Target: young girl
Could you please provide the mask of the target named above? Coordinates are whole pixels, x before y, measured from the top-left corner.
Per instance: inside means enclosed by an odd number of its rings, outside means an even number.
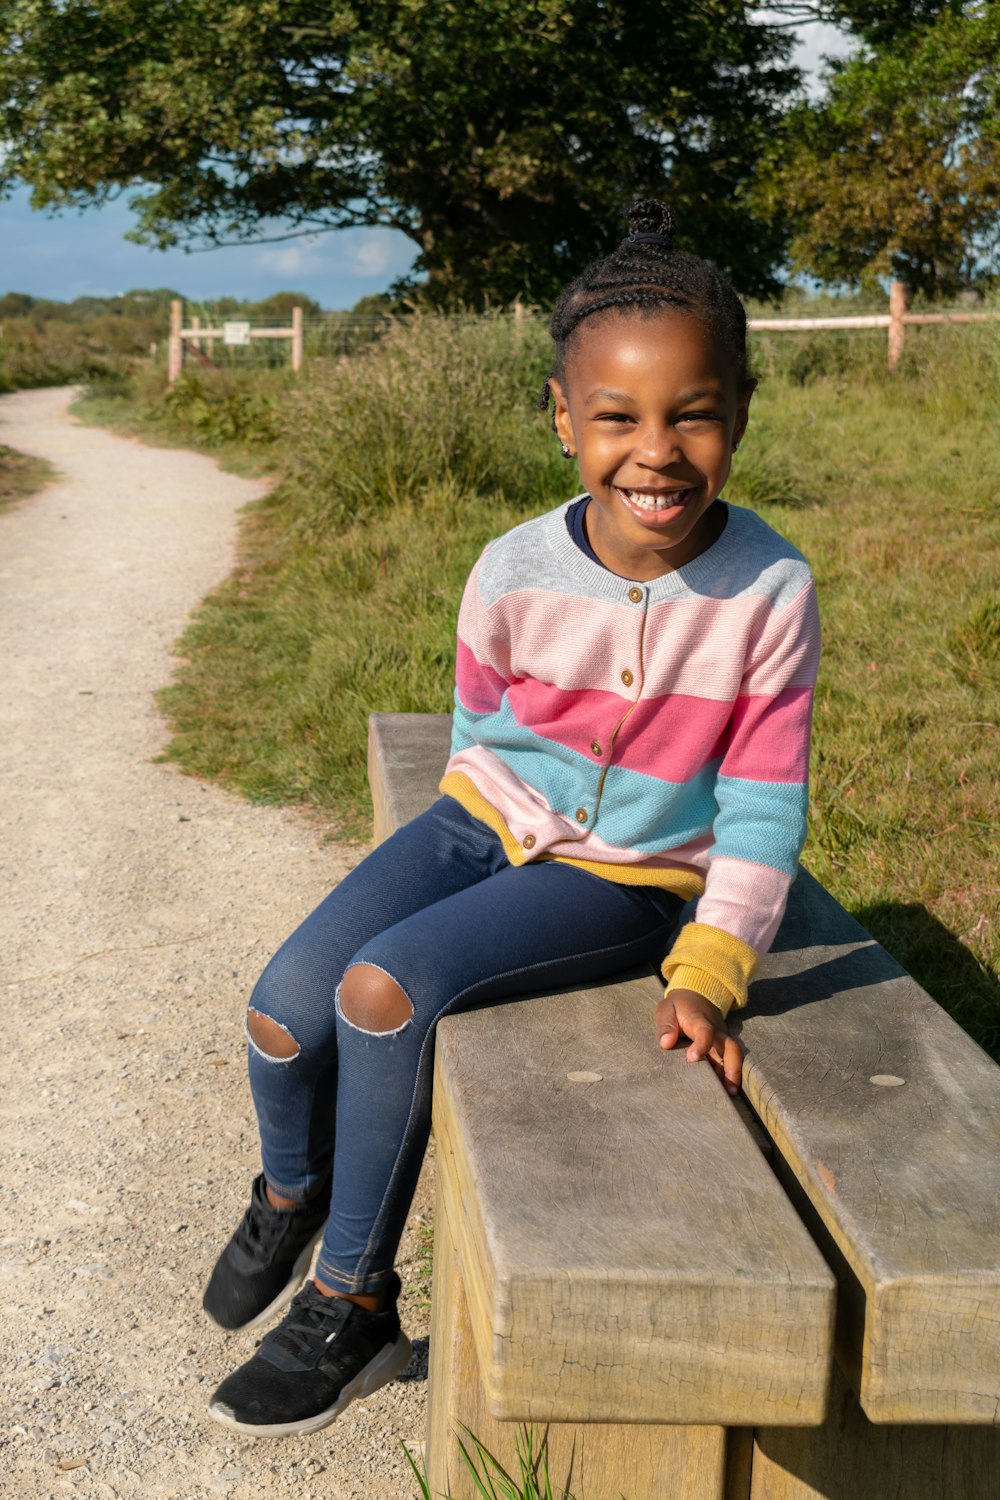
[[[739,1088],[743,1053],[724,1025],[777,931],[804,838],[809,727],[819,632],[812,582],[803,557],[756,516],[719,499],[746,424],[754,383],[747,371],[744,310],[730,285],[709,263],[672,248],[672,218],[661,203],[634,204],[627,239],[569,286],[551,319],[555,361],[544,392],[565,457],[576,459],[585,494],[490,543],[469,578],[459,616],[453,745],[437,804],[377,849],[341,883],[277,953],[254,990],[247,1018],[250,1075],[263,1156],[248,1211],[215,1268],[203,1304],[224,1329],[258,1327],[292,1304],[252,1358],[219,1386],[210,1415],[243,1433],[311,1432],[402,1371],[411,1352],[396,1311],[400,1283],[392,1267],[428,1137],[434,1025],[440,1016],[491,1001],[596,980],[648,960],[662,962],[668,989],[654,1016],[661,1047],[689,1038],[688,1059],[709,1059],[732,1094]],[[314,1278],[295,1294],[322,1234]],[[694,918],[675,931],[683,905],[697,896]]]

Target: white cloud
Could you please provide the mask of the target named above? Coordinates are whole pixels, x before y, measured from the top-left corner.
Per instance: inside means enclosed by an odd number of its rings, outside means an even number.
[[[255,265],[260,272],[285,280],[336,274],[362,279],[385,278],[404,269],[412,258],[412,248],[396,233],[378,228],[369,229],[355,228],[321,237],[315,235],[286,245],[262,246],[255,254]]]
[[[387,235],[375,231],[367,234],[352,247],[352,253],[348,268],[355,275],[369,277],[382,275],[388,271],[393,261],[393,244]]]
[[[791,62],[804,70],[806,92],[814,99],[822,92],[819,77],[825,59],[829,57],[844,57],[857,49],[857,39],[847,31],[825,22],[804,22],[793,30],[794,49]],[[782,16],[764,6],[756,8],[755,18],[764,22],[782,21]]]
[[[816,76],[826,58],[846,56],[857,49],[857,40],[836,27],[825,23],[810,23],[799,28],[796,35],[795,63],[809,74],[807,83],[810,93],[816,92]]]
[[[255,257],[255,263],[260,270],[280,278],[309,276],[323,273],[329,267],[328,244],[313,234],[296,240],[292,243],[259,249]]]
[[[303,251],[297,246],[262,250],[256,258],[258,267],[262,270],[271,272],[281,276],[293,276],[301,273],[303,262]]]

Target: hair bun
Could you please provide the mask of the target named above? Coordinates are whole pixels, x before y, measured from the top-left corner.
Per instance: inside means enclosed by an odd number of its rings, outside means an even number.
[[[627,214],[630,241],[660,241],[667,250],[673,247],[674,217],[668,205],[659,199],[634,200]]]

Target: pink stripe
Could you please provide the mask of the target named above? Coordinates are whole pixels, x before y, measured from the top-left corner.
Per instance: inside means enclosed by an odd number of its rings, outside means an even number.
[[[730,724],[729,743],[721,768],[721,774],[760,782],[801,784],[807,781],[810,725],[813,693],[810,687],[791,687],[773,696],[741,696],[734,706]]]
[[[600,764],[608,763],[612,734],[630,705],[628,699],[620,695],[601,691],[569,692],[529,678],[517,682],[509,688],[508,701],[518,723],[544,738],[584,755],[590,760]],[[592,748],[593,743],[600,747],[597,753]]]
[[[771,698],[739,698],[734,705],[703,698],[677,694],[637,703],[630,712],[627,698],[597,691],[570,693],[530,679],[511,685],[507,698],[519,723],[541,736],[578,753],[598,764],[608,763],[671,783],[689,782],[710,760],[722,759],[722,774],[769,782],[801,783],[806,779],[811,692],[810,688],[792,688]]]
[[[478,662],[469,647],[459,638],[457,645],[456,668],[456,687],[459,699],[465,708],[474,713],[487,713],[496,711],[508,685],[505,679],[487,665]]]
[[[660,697],[671,694],[731,701],[741,690],[768,693],[788,685],[810,683],[815,675],[811,591],[777,617],[766,599],[747,595],[733,600],[695,599],[668,600],[650,609],[644,625],[643,612],[630,606],[537,590],[524,590],[503,597],[487,612],[463,611],[459,624],[460,634],[480,662],[485,661],[514,678],[533,676],[566,690],[588,688],[621,693],[621,672],[627,668],[644,697]],[[806,640],[793,628],[790,642],[786,635],[789,611],[801,616]],[[498,641],[511,651],[510,662],[497,660]],[[752,676],[747,676],[749,655]]]
[[[762,955],[770,948],[784,912],[791,880],[789,876],[770,867],[726,857],[718,857],[710,861],[705,891],[698,902],[695,919],[721,929],[742,940]]]
[[[761,621],[748,650],[749,662],[743,683],[744,691],[755,695],[773,693],[784,686],[814,684],[817,674],[821,636],[816,596],[811,586],[806,586],[786,609],[779,614],[769,613]]]

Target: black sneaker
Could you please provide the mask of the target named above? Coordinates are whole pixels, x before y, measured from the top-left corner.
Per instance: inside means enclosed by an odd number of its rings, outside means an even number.
[[[332,1422],[353,1399],[367,1396],[400,1374],[411,1358],[411,1345],[401,1330],[396,1305],[400,1289],[399,1277],[392,1273],[382,1311],[370,1313],[345,1298],[324,1296],[311,1280],[296,1297],[281,1324],[266,1336],[254,1356],[219,1385],[209,1405],[209,1415],[229,1428],[252,1435],[275,1436],[317,1431]]]
[[[264,1324],[288,1305],[308,1273],[314,1247],[323,1230],[329,1211],[328,1191],[299,1210],[278,1210],[266,1198],[264,1177],[260,1174],[254,1181],[250,1205],[214,1269],[203,1297],[203,1307],[210,1318],[223,1329],[253,1328]]]

